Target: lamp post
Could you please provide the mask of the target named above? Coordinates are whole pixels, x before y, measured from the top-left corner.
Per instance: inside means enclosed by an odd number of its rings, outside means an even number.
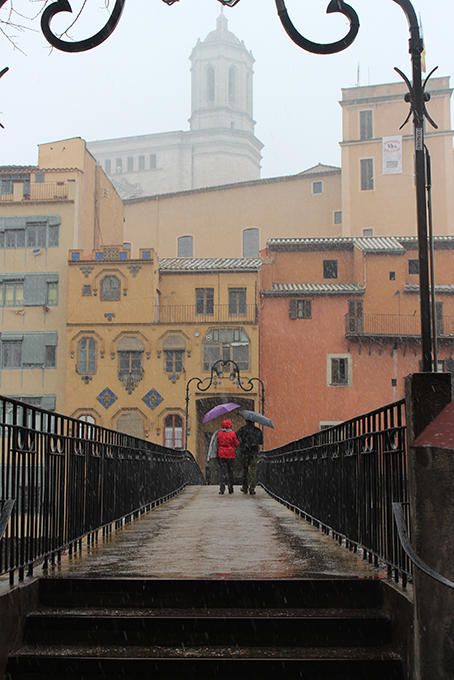
[[[265,399],[265,389],[263,380],[257,377],[243,378],[238,364],[233,360],[221,360],[215,362],[211,367],[209,376],[202,378],[195,376],[189,379],[186,384],[185,399],[185,448],[187,451],[190,394],[191,384],[196,383],[196,389],[200,392],[208,392],[213,385],[217,385],[224,376],[224,371],[228,370],[228,378],[234,384],[244,393],[248,393],[255,390],[255,383],[260,394],[260,402],[261,412],[264,413]]]
[[[405,99],[410,105],[410,112],[404,124],[413,116],[414,134],[417,222],[419,261],[420,303],[422,354],[423,372],[432,372],[432,343],[431,310],[429,282],[429,257],[426,194],[426,177],[424,133],[424,118],[436,127],[426,110],[426,103],[431,97],[425,93],[425,86],[422,82],[421,56],[423,51],[423,43],[415,10],[410,0],[392,0],[402,8],[408,22],[410,35],[409,44],[412,66],[412,83],[397,67],[396,70],[403,78],[408,87]],[[350,25],[349,30],[343,38],[335,42],[322,44],[308,40],[296,29],[289,16],[284,0],[275,0],[278,16],[285,30],[293,42],[306,51],[318,54],[333,54],[347,49],[354,41],[359,31],[360,23],[356,11],[343,0],[330,0],[326,13],[340,13],[348,18]],[[53,18],[62,12],[73,13],[70,0],[57,0],[46,7],[41,17],[41,27],[44,35],[50,44],[61,50],[69,52],[77,52],[90,49],[100,44],[110,36],[117,26],[125,6],[126,0],[115,0],[111,14],[105,26],[93,36],[85,40],[72,42],[63,39],[53,33],[50,25]],[[218,0],[223,6],[234,7],[241,0]],[[180,0],[163,0],[166,4],[171,5]],[[0,0],[1,7],[5,0]]]

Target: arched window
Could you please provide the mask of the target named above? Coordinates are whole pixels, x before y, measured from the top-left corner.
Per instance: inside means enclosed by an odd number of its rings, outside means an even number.
[[[96,373],[96,342],[94,338],[89,336],[81,338],[78,345],[78,351],[77,372],[82,375],[92,375]]]
[[[193,236],[182,236],[178,238],[177,247],[177,257],[193,257]]]
[[[248,257],[257,258],[259,255],[259,229],[255,227],[251,228],[243,229],[243,257]]]
[[[203,366],[204,370],[210,370],[213,364],[217,361],[221,359],[225,361],[232,360],[236,362],[241,370],[249,370],[249,339],[243,329],[239,328],[210,328],[205,336],[203,344]]]
[[[228,76],[228,99],[230,104],[234,104],[236,99],[237,79],[237,71],[236,67],[232,65],[229,69]]]
[[[120,300],[121,290],[121,286],[120,279],[113,275],[109,275],[104,277],[101,281],[101,300],[112,301],[116,301]]]
[[[176,380],[182,372],[184,368],[184,355],[186,347],[186,341],[184,337],[181,333],[171,333],[165,337],[163,342],[164,360],[165,371],[168,375],[169,379]]]
[[[183,449],[183,421],[181,416],[177,414],[170,414],[165,417],[164,424],[164,440],[163,442],[165,447],[175,449]]]
[[[213,65],[208,65],[207,70],[207,98],[209,102],[215,102],[215,71]]]
[[[117,346],[118,358],[118,377],[123,383],[128,393],[130,395],[137,385],[142,379],[144,374],[143,367],[143,359],[144,347],[142,342],[139,338],[132,336],[123,336],[120,340]]]
[[[92,426],[96,424],[96,420],[92,415],[87,413],[83,413],[77,418],[81,423],[78,427],[79,433],[78,435],[80,439],[86,440],[95,438],[95,430]]]
[[[141,439],[145,438],[144,418],[138,411],[123,411],[118,417],[116,423],[116,429],[121,432]]]

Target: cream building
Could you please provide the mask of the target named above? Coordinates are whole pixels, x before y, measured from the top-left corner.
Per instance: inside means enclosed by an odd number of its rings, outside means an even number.
[[[227,18],[222,14],[218,17],[216,29],[202,41],[198,41],[191,55],[191,80],[192,102],[189,130],[157,133],[128,137],[93,141],[89,143],[89,149],[103,166],[123,198],[160,194],[260,178],[261,144],[254,134],[255,122],[253,118],[253,70],[254,58],[244,45],[228,28]]]
[[[64,395],[66,352],[67,253],[69,249],[77,247],[91,248],[102,243],[104,238],[109,242],[122,240],[123,206],[117,193],[80,138],[40,145],[38,165],[31,167],[0,167],[0,174],[0,389],[1,393],[52,410],[64,410]]]

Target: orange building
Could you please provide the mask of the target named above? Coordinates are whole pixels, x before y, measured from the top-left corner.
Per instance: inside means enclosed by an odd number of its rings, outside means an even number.
[[[267,389],[267,415],[274,419],[275,429],[266,431],[266,448],[274,447],[350,418],[403,397],[405,375],[419,370],[421,353],[420,332],[417,240],[413,237],[271,239],[266,245],[261,272],[260,353],[261,376]],[[436,284],[436,314],[438,326],[438,369],[454,373],[454,286],[451,279],[454,266],[454,237],[436,237],[435,242]]]

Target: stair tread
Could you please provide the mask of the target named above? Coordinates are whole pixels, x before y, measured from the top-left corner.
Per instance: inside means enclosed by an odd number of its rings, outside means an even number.
[[[195,658],[199,659],[208,658],[275,658],[319,660],[355,660],[362,661],[399,660],[399,656],[388,646],[364,647],[338,647],[334,648],[318,647],[305,648],[301,647],[258,647],[220,646],[176,647],[156,646],[146,647],[134,646],[133,650],[128,646],[44,646],[24,645],[10,657],[19,659],[32,657],[49,658],[61,657],[74,659],[89,658],[115,659],[158,658]]]

